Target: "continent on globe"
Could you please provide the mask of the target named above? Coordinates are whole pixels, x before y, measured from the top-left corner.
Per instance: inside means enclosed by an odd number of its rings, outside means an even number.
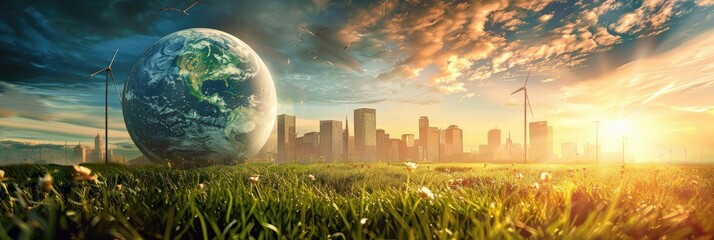
[[[178,31],[161,38],[141,54],[129,73],[123,94],[123,114],[127,129],[136,146],[147,158],[155,162],[173,162],[183,166],[200,166],[215,163],[234,163],[253,156],[262,148],[270,134],[275,120],[277,102],[275,88],[271,75],[261,58],[246,44],[232,35],[213,29],[196,28]]]

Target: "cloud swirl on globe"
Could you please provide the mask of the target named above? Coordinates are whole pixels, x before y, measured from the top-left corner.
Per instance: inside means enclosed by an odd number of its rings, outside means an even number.
[[[146,157],[155,162],[171,161],[187,166],[204,165],[214,163],[232,163],[254,156],[264,145],[272,130],[276,113],[276,91],[271,75],[261,58],[246,44],[232,35],[213,29],[194,28],[179,31],[163,37],[142,53],[129,73],[123,95],[123,114],[128,131],[136,146]]]

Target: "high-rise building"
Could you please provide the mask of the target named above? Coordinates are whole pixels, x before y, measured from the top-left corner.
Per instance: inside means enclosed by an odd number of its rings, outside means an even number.
[[[354,109],[354,128],[356,157],[358,161],[373,161],[377,159],[376,116],[376,109],[367,108]]]
[[[548,126],[547,121],[540,121],[538,122],[532,122],[529,124],[530,140],[530,155],[528,159],[529,162],[544,162],[548,160],[552,157],[553,153],[553,133],[552,126]]]
[[[423,154],[424,156],[424,160],[426,160],[427,156],[428,146],[427,148],[428,136],[429,120],[427,116],[421,116],[419,119],[419,139],[420,145],[418,145],[422,147]]]
[[[377,157],[378,161],[386,161],[387,159],[387,143],[388,138],[386,136],[385,130],[381,129],[377,129],[376,132],[376,139]]]
[[[104,141],[103,139],[98,132],[96,136],[95,137],[94,149],[92,153],[92,162],[97,163],[104,163],[105,158],[105,154]]]
[[[320,150],[320,132],[309,132],[304,134],[302,138],[303,138],[301,146],[302,150],[300,155],[300,159],[309,162],[313,162],[319,160]]]
[[[387,161],[390,162],[396,162],[400,161],[400,152],[399,150],[401,146],[401,140],[399,139],[388,139]]]
[[[349,129],[349,125],[347,117],[345,117],[345,128],[343,136],[343,155],[342,159],[346,161],[350,160],[350,140]]]
[[[296,131],[295,126],[295,116],[284,114],[277,116],[278,128],[277,138],[278,140],[278,145],[277,162],[285,163],[295,159],[296,155],[295,154]]]
[[[415,148],[415,143],[414,134],[402,134],[402,142],[403,148],[399,150],[401,154],[400,159],[400,160],[405,161],[414,161],[418,160],[418,155],[416,146]]]
[[[450,125],[445,131],[445,149],[446,147],[445,155],[448,160],[456,160],[463,155],[463,131],[458,126],[454,125]]]
[[[561,144],[561,153],[562,161],[572,163],[574,163],[578,161],[578,147],[577,143],[573,142],[567,142]]]
[[[332,120],[320,120],[320,157],[326,162],[332,162],[337,160],[341,157],[342,151],[342,124],[340,121]]]
[[[426,157],[427,161],[440,161],[440,146],[439,139],[440,141],[439,133],[439,129],[436,127],[428,127],[426,137],[427,135],[426,148]]]
[[[501,144],[501,130],[496,128],[488,131],[488,145],[494,148],[494,149],[500,146]]]
[[[79,142],[73,149],[73,162],[84,163],[88,162],[87,161],[87,157],[86,155],[87,151],[87,148],[80,143],[82,142]]]

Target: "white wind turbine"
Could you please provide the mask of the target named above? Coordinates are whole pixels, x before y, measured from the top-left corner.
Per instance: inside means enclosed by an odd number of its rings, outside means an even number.
[[[523,153],[524,163],[527,163],[527,113],[527,109],[530,109],[531,114],[534,119],[533,112],[530,103],[527,91],[527,83],[529,78],[530,72],[530,70],[523,86],[512,93],[510,94],[512,95],[521,91],[525,92],[524,93],[524,138]]]
[[[123,104],[122,100],[117,87],[116,81],[112,73],[112,65],[118,52],[117,48],[108,66],[97,71],[88,76],[87,78],[90,78],[104,71],[106,75],[105,78],[105,150],[105,163],[109,163],[108,134],[108,86],[109,82],[108,81],[111,76],[114,83],[115,89],[119,98],[120,104]]]

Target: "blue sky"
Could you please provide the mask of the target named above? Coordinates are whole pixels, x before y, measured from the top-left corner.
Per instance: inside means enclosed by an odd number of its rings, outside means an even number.
[[[156,10],[167,6],[178,7],[189,5],[191,1],[168,0],[154,1],[27,1],[7,0],[0,4],[0,72],[0,139],[6,141],[59,143],[89,141],[103,125],[103,78],[83,78],[107,64],[115,48],[120,49],[114,69],[119,84],[123,84],[126,74],[142,51],[163,36],[182,29],[197,27],[213,28],[232,34],[250,45],[268,65],[276,85],[279,103],[278,112],[298,115],[298,132],[316,131],[319,119],[344,119],[356,107],[373,107],[377,109],[378,125],[394,135],[417,132],[417,117],[427,114],[436,126],[458,125],[464,129],[466,151],[486,142],[486,131],[494,126],[513,133],[515,142],[522,142],[522,96],[508,94],[522,85],[527,72],[531,72],[529,90],[536,120],[546,120],[556,126],[555,142],[592,142],[591,120],[602,120],[606,130],[625,124],[670,141],[631,136],[643,159],[652,158],[663,149],[708,147],[714,150],[714,129],[706,123],[714,120],[714,104],[706,93],[712,91],[712,36],[714,2],[710,0],[678,1],[527,1],[389,1],[383,5],[376,1],[216,1],[204,0],[189,11],[190,16]],[[126,131],[117,97],[110,96],[110,134],[116,147],[132,158],[138,154]],[[616,133],[603,136],[605,151],[616,151]],[[313,30],[329,28],[317,37],[307,34],[300,26]]]

